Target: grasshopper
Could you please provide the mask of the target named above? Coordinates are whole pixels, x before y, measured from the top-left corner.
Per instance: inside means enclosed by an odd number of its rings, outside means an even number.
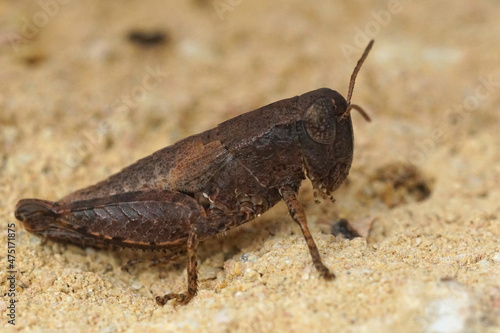
[[[315,195],[334,200],[331,194],[346,180],[353,158],[353,131],[350,112],[355,109],[366,119],[370,120],[361,107],[350,103],[357,75],[373,44],[371,40],[351,75],[347,100],[335,90],[323,88],[276,102],[228,120],[209,130],[186,138],[143,158],[103,181],[72,193],[55,202],[36,199],[21,199],[15,209],[15,215],[28,231],[56,241],[101,248],[112,246],[154,250],[167,250],[175,256],[187,254],[187,293],[172,293],[156,297],[157,304],[163,305],[173,298],[177,304],[186,304],[197,294],[197,246],[200,241],[248,222],[284,200],[292,218],[300,227],[316,268],[324,279],[331,280],[336,276],[323,264],[318,249],[308,228],[306,215],[297,195],[301,182],[307,177],[312,183]]]

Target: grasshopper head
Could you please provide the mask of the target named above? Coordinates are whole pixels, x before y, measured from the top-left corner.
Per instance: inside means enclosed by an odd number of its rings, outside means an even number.
[[[299,96],[299,107],[304,111],[301,122],[298,126],[300,144],[304,160],[305,168],[308,178],[312,181],[315,192],[324,197],[332,198],[330,193],[336,190],[346,179],[352,162],[354,138],[350,112],[354,109],[360,112],[367,121],[371,120],[361,107],[350,103],[356,77],[362,64],[373,44],[372,40],[365,50],[351,77],[347,100],[336,91],[326,88],[322,88]]]

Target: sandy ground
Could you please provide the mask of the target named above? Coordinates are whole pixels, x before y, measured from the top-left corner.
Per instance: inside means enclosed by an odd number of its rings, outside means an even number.
[[[267,332],[500,332],[500,151],[497,146],[500,139],[500,50],[500,8],[496,1],[311,1],[105,1],[3,1],[0,10],[0,244],[2,264],[0,314],[3,331],[120,332],[126,331]],[[243,227],[205,242],[200,252],[200,294],[187,306],[156,306],[154,296],[186,288],[185,262],[160,267],[138,264],[127,273],[120,269],[131,257],[151,254],[99,251],[44,241],[26,232],[18,222],[15,227],[15,327],[9,324],[7,225],[14,222],[13,209],[19,198],[32,197],[56,200],[71,191],[96,182],[136,160],[186,136],[212,127],[220,122],[263,105],[322,87],[330,87],[345,95],[350,74],[369,38],[376,38],[375,46],[359,76],[352,101],[364,107],[374,120],[369,124],[355,113],[356,151],[348,183],[335,193],[337,203],[314,204],[309,184],[304,183],[300,198],[306,208],[311,228],[325,263],[338,275],[336,281],[322,281],[316,272],[298,227],[293,224],[283,204]],[[330,227],[344,217],[365,237],[348,240],[331,234]],[[128,38],[131,32],[162,32],[160,43],[144,46]]]

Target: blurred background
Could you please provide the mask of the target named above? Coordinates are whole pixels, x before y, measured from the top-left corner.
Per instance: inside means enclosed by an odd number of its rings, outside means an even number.
[[[499,128],[500,54],[500,8],[496,1],[275,1],[215,0],[167,1],[89,1],[63,0],[15,1],[0,1],[0,218],[5,229],[17,200],[26,196],[54,200],[73,190],[97,182],[138,159],[187,136],[213,127],[223,121],[264,105],[326,86],[346,96],[350,75],[369,40],[375,39],[374,48],[360,71],[352,101],[365,109],[373,121],[369,124],[354,112],[355,154],[348,184],[335,193],[336,203],[313,204],[310,186],[305,183],[301,195],[314,235],[327,265],[338,274],[337,280],[328,284],[317,277],[299,229],[291,222],[282,204],[258,220],[206,245],[201,264],[200,294],[188,307],[157,307],[152,300],[157,294],[185,289],[185,266],[182,261],[175,267],[157,269],[144,266],[133,274],[122,273],[119,266],[127,261],[102,252],[51,243],[45,245],[18,226],[18,329],[70,329],[109,332],[141,329],[256,331],[332,331],[396,331],[457,332],[498,330],[500,310],[499,182],[500,178]],[[350,241],[330,232],[340,218],[348,219],[362,237]],[[0,302],[0,313],[5,319],[6,303]]]

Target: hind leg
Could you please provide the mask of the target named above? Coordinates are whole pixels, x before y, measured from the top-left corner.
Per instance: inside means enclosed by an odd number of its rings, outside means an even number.
[[[188,288],[187,293],[173,293],[167,294],[162,297],[158,296],[156,298],[157,303],[162,306],[166,304],[170,299],[175,299],[177,304],[185,305],[196,295],[197,291],[198,276],[197,273],[197,250],[198,242],[196,233],[191,229],[189,235],[187,245],[187,251],[188,261],[187,266],[188,284]]]
[[[176,299],[178,304],[187,304],[197,293],[197,257],[196,253],[198,242],[195,226],[206,224],[206,215],[203,207],[198,204],[194,198],[181,193],[168,191],[153,190],[151,191],[130,192],[101,198],[97,198],[73,202],[52,202],[34,199],[26,199],[19,202],[16,208],[16,218],[22,221],[28,231],[34,232],[58,241],[67,241],[84,246],[92,241],[97,245],[116,245],[126,247],[149,249],[170,249],[187,246],[188,264],[188,291],[183,294],[169,294],[157,298],[158,304],[163,305],[171,299]]]

